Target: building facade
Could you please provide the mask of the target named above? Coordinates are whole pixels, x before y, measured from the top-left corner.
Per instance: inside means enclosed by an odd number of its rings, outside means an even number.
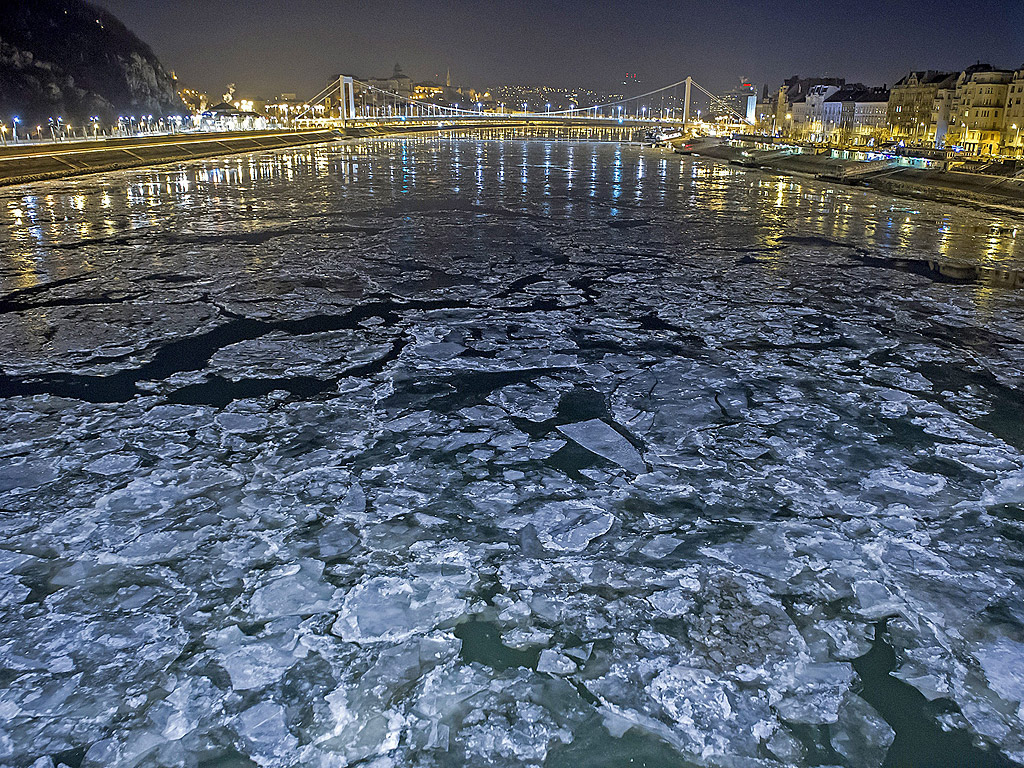
[[[412,78],[405,74],[399,64],[396,64],[391,76],[386,78],[370,78],[365,81],[370,87],[382,91],[395,94],[408,99],[413,97],[415,90]]]
[[[815,98],[808,104],[807,97],[815,86],[829,86],[839,88],[845,84],[845,79],[832,77],[804,78],[795,75],[786,80],[772,99],[774,108],[773,113],[774,133],[780,135],[798,137],[805,133],[810,122]],[[770,110],[762,106],[761,113],[767,116]]]
[[[711,116],[715,119],[722,118],[733,120],[738,116],[743,118],[752,124],[756,122],[756,114],[757,92],[756,86],[748,80],[742,79],[739,85],[722,94],[719,98],[711,103]]]
[[[1016,157],[1024,157],[1024,101],[1024,66],[1014,72],[1008,87],[1007,98],[1005,108],[1002,146],[1004,154]]]
[[[954,87],[959,73],[929,70],[925,71],[912,71],[893,86],[887,108],[886,122],[890,138],[895,141],[922,145],[935,143],[935,126],[933,122],[934,103],[937,95],[941,89]]]
[[[823,106],[823,127],[824,139],[832,143],[843,145],[861,145],[868,146],[880,144],[888,135],[888,110],[890,91],[885,87],[868,87],[861,84],[851,84],[837,90],[827,98]]]
[[[819,84],[810,87],[803,103],[803,107],[798,110],[794,109],[794,135],[807,141],[818,142],[825,141],[825,126],[824,106],[827,99],[839,91],[841,87],[833,84]]]
[[[957,79],[955,92],[951,101],[949,127],[945,140],[946,146],[971,155],[996,155],[1001,153],[1004,139],[1005,116],[1010,85],[1014,78],[1015,72],[1007,70],[997,70],[985,67],[977,67],[963,71]]]

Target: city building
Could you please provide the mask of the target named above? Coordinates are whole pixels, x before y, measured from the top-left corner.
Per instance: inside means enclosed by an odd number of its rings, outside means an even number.
[[[824,120],[824,106],[827,99],[840,90],[840,86],[832,84],[818,84],[810,87],[805,96],[799,97],[791,109],[793,116],[793,135],[802,139],[813,142],[825,141]]]
[[[941,90],[954,88],[959,73],[930,70],[913,71],[895,83],[891,91],[886,118],[889,135],[892,140],[913,144],[932,144],[936,142],[937,118],[934,114],[935,110],[935,101]]]
[[[1010,85],[1015,75],[1014,71],[993,69],[987,65],[975,65],[959,75],[950,108],[949,126],[945,139],[946,146],[972,155],[1000,155],[1004,138],[1005,115]]]
[[[1005,109],[1003,136],[1003,153],[1016,157],[1024,156],[1024,111],[1024,65],[1015,71],[1009,85]]]
[[[858,83],[844,86],[831,94],[823,103],[823,132],[825,140],[841,145],[861,145],[872,146],[881,143],[887,135],[887,115],[890,92],[886,87],[868,87]]]
[[[405,74],[399,64],[395,64],[392,74],[386,78],[369,78],[363,81],[373,88],[398,95],[405,98],[413,98],[415,91],[415,87],[412,78]]]
[[[833,86],[837,88],[845,85],[845,79],[832,77],[802,78],[796,75],[785,80],[774,97],[774,133],[792,137],[804,132],[811,119],[811,104],[807,104],[807,97],[814,86]]]
[[[759,132],[767,134],[774,134],[776,129],[775,120],[775,115],[776,109],[775,100],[769,90],[769,86],[765,83],[761,94],[756,103],[755,110],[755,126]]]
[[[739,116],[753,124],[757,123],[757,90],[754,84],[744,78],[739,85],[723,93],[710,104],[711,117],[715,119],[723,118],[734,122]]]
[[[950,84],[942,86],[937,92],[933,100],[931,117],[928,124],[926,136],[928,145],[937,149],[944,148],[952,114],[952,107],[955,94],[955,84],[956,78],[954,77]]]
[[[412,99],[435,102],[444,98],[446,90],[446,86],[440,84],[432,81],[425,81],[414,85],[413,95]]]

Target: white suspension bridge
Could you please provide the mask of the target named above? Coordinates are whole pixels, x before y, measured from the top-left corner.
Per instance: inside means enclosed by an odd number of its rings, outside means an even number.
[[[749,118],[689,77],[648,92],[601,104],[532,112],[522,103],[523,110],[500,108],[485,111],[479,103],[476,109],[435,103],[384,90],[349,76],[339,76],[308,102],[304,110],[292,117],[295,124],[356,128],[403,124],[428,127],[493,126],[547,123],[560,124],[649,127],[662,126],[685,130],[694,123],[692,106],[695,92],[701,95],[734,123],[749,124]]]

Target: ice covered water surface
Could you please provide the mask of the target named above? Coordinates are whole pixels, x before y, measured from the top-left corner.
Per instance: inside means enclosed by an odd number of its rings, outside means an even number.
[[[6,190],[0,202],[5,251],[0,267],[0,418],[5,438],[0,449],[0,766],[614,766],[1011,765],[1024,763],[1024,551],[1024,301],[1013,285],[1024,263],[1019,219],[906,201],[608,143],[519,140],[499,136],[374,141],[259,155]],[[960,260],[954,280],[936,264]]]

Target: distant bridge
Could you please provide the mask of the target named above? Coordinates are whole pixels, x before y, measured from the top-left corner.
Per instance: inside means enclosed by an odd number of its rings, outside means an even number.
[[[293,118],[298,124],[347,128],[405,125],[412,127],[453,127],[543,125],[574,125],[690,128],[692,124],[691,105],[694,90],[704,95],[739,123],[748,124],[747,118],[689,77],[646,93],[602,104],[556,110],[535,111],[507,109],[502,104],[499,111],[455,107],[407,97],[376,87],[348,76],[340,76],[309,101],[306,109]],[[357,107],[357,87],[363,104]]]

